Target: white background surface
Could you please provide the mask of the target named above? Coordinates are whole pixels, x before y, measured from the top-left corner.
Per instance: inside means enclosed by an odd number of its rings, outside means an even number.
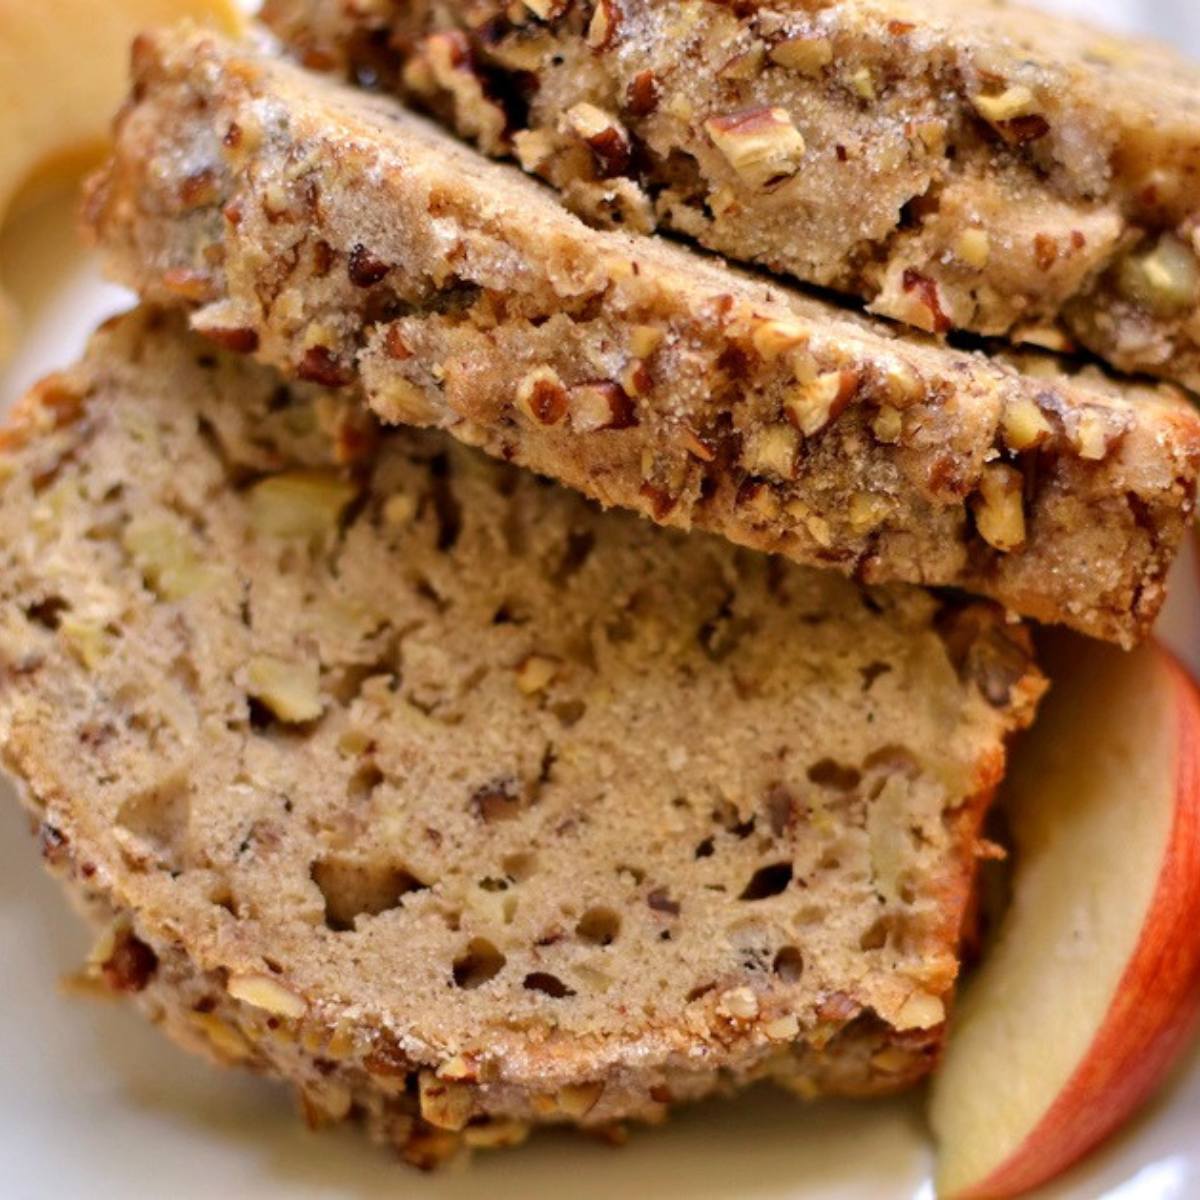
[[[805,1105],[770,1091],[681,1113],[664,1129],[639,1133],[619,1152],[571,1135],[543,1135],[521,1150],[480,1156],[469,1171],[422,1178],[348,1130],[312,1136],[297,1122],[282,1088],[210,1069],[186,1057],[118,1003],[84,1002],[61,993],[56,980],[79,963],[87,942],[54,884],[42,873],[26,821],[6,796],[0,796],[0,1200],[355,1200],[396,1195],[421,1200],[606,1200],[614,1196],[681,1200],[931,1200],[921,1094],[894,1103]],[[8,402],[44,371],[72,360],[94,321],[126,304],[123,293],[98,283],[93,264],[70,240],[71,205],[64,201],[29,215],[0,239],[0,263],[27,316],[26,337],[0,384],[0,406]],[[1041,1197],[1073,1200],[1200,1200],[1200,1050],[1180,1068],[1172,1084],[1129,1130]],[[1051,6],[1124,28],[1149,30],[1200,56],[1200,0],[1055,0]],[[1164,635],[1200,668],[1200,599],[1190,561],[1180,570]],[[83,54],[87,32],[69,31]]]

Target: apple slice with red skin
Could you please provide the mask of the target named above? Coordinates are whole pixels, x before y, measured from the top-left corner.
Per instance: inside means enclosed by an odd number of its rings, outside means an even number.
[[[1053,683],[1037,724],[1017,750],[1006,791],[1015,848],[1012,904],[980,969],[964,990],[932,1093],[931,1120],[938,1142],[937,1193],[948,1200],[1012,1197],[1045,1182],[1072,1164],[1124,1123],[1162,1080],[1195,1031],[1200,1015],[1200,692],[1181,664],[1154,643],[1129,653],[1063,635],[1046,640],[1046,669]]]

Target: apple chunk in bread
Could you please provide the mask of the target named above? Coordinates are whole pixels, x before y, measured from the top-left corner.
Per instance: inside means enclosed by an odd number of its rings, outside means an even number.
[[[1007,789],[1016,853],[1012,903],[986,961],[964,992],[932,1098],[931,1120],[939,1144],[938,1195],[959,1200],[1010,1197],[1046,1181],[1083,1155],[1124,1121],[1162,1079],[1196,1027],[1200,996],[1200,692],[1181,666],[1163,648],[1150,644],[1128,655],[1107,647],[1065,638],[1051,642],[1047,667],[1054,684],[1038,725],[1017,752]]]
[[[129,44],[138,31],[188,17],[201,19],[233,33],[242,26],[237,0],[39,0],[0,0],[0,225],[15,199],[32,186],[68,179],[103,153],[112,115],[126,90]],[[0,290],[0,359],[11,339],[12,315],[8,300]]]

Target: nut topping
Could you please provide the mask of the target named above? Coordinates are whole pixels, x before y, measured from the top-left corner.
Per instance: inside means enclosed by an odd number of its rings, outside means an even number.
[[[799,435],[795,429],[785,423],[754,429],[747,438],[743,454],[743,464],[748,472],[755,475],[769,475],[785,479],[793,478],[799,443]]]
[[[762,72],[766,53],[763,44],[756,42],[746,50],[731,57],[717,69],[717,75],[723,79],[741,81],[755,80]]]
[[[812,436],[824,428],[844,410],[853,394],[858,381],[857,373],[851,370],[839,370],[822,373],[807,382],[800,382],[795,385],[784,402],[784,411],[791,423],[806,437]]]
[[[621,122],[614,116],[592,104],[584,102],[575,105],[565,113],[563,119],[567,128],[588,146],[593,155],[598,173],[601,178],[611,178],[625,174],[629,168],[631,156],[631,148],[628,134]]]
[[[1080,412],[1071,432],[1071,441],[1080,457],[1092,461],[1103,461],[1123,431],[1119,428],[1111,428],[1102,411],[1094,408],[1086,408]]]
[[[900,410],[890,405],[885,405],[880,408],[872,422],[872,432],[878,441],[885,444],[894,444],[898,442],[903,431],[903,417]]]
[[[462,1130],[473,1113],[474,1101],[471,1088],[464,1084],[440,1079],[433,1071],[423,1070],[419,1077],[419,1100],[421,1115],[426,1121],[438,1128],[454,1131]]]
[[[661,344],[664,338],[664,332],[660,327],[649,325],[637,325],[630,332],[630,351],[634,358],[645,359],[650,357]]]
[[[1002,419],[1002,430],[1006,447],[1015,452],[1024,452],[1042,444],[1053,434],[1053,427],[1034,401],[1027,397],[1019,397],[1006,404]]]
[[[807,37],[799,36],[786,39],[773,46],[769,54],[770,59],[777,64],[810,76],[816,76],[833,61],[833,48],[830,39],[826,37]]]
[[[571,387],[568,396],[568,405],[572,430],[579,432],[589,432],[626,429],[638,425],[636,409],[630,396],[617,384],[610,381],[594,381]]]
[[[709,118],[705,123],[705,128],[712,142],[743,181],[751,187],[764,188],[796,174],[806,150],[805,141],[785,109],[778,107],[761,107],[723,116]]]
[[[524,415],[537,424],[545,426],[557,425],[567,414],[568,398],[566,389],[557,373],[550,366],[541,366],[523,376],[517,387],[516,406]]]
[[[367,288],[381,281],[390,271],[389,265],[376,257],[361,243],[357,243],[353,248],[349,257],[347,269],[350,280],[356,287]]]
[[[594,51],[602,51],[611,45],[616,35],[620,17],[615,0],[597,0],[593,14],[586,33],[586,44]]]
[[[1009,465],[996,463],[984,467],[979,486],[979,491],[973,506],[977,529],[986,542],[998,550],[1008,552],[1024,546],[1026,534],[1022,495],[1022,477],[1019,471]]]
[[[657,108],[660,92],[660,86],[653,72],[644,69],[631,80],[626,90],[625,107],[632,116],[641,117],[649,115]]]
[[[460,133],[476,140],[481,150],[488,154],[495,154],[503,147],[507,118],[504,110],[487,96],[481,80],[474,70],[469,44],[462,32],[454,30],[434,34],[426,38],[405,68],[404,83],[419,95],[429,96],[440,89],[450,93],[454,101],[455,125]]]
[[[752,337],[752,342],[756,350],[765,362],[771,362],[786,353],[796,348],[807,344],[809,337],[808,329],[798,322],[783,320],[764,320],[756,324]]]
[[[853,533],[861,536],[878,527],[887,517],[890,511],[890,505],[884,497],[865,492],[856,492],[851,497],[847,511],[848,523]]]

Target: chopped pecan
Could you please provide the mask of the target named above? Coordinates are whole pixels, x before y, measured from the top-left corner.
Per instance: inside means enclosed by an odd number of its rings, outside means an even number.
[[[795,175],[805,154],[806,144],[787,111],[781,107],[763,106],[705,120],[705,129],[713,143],[741,179],[751,187],[767,187]]]

